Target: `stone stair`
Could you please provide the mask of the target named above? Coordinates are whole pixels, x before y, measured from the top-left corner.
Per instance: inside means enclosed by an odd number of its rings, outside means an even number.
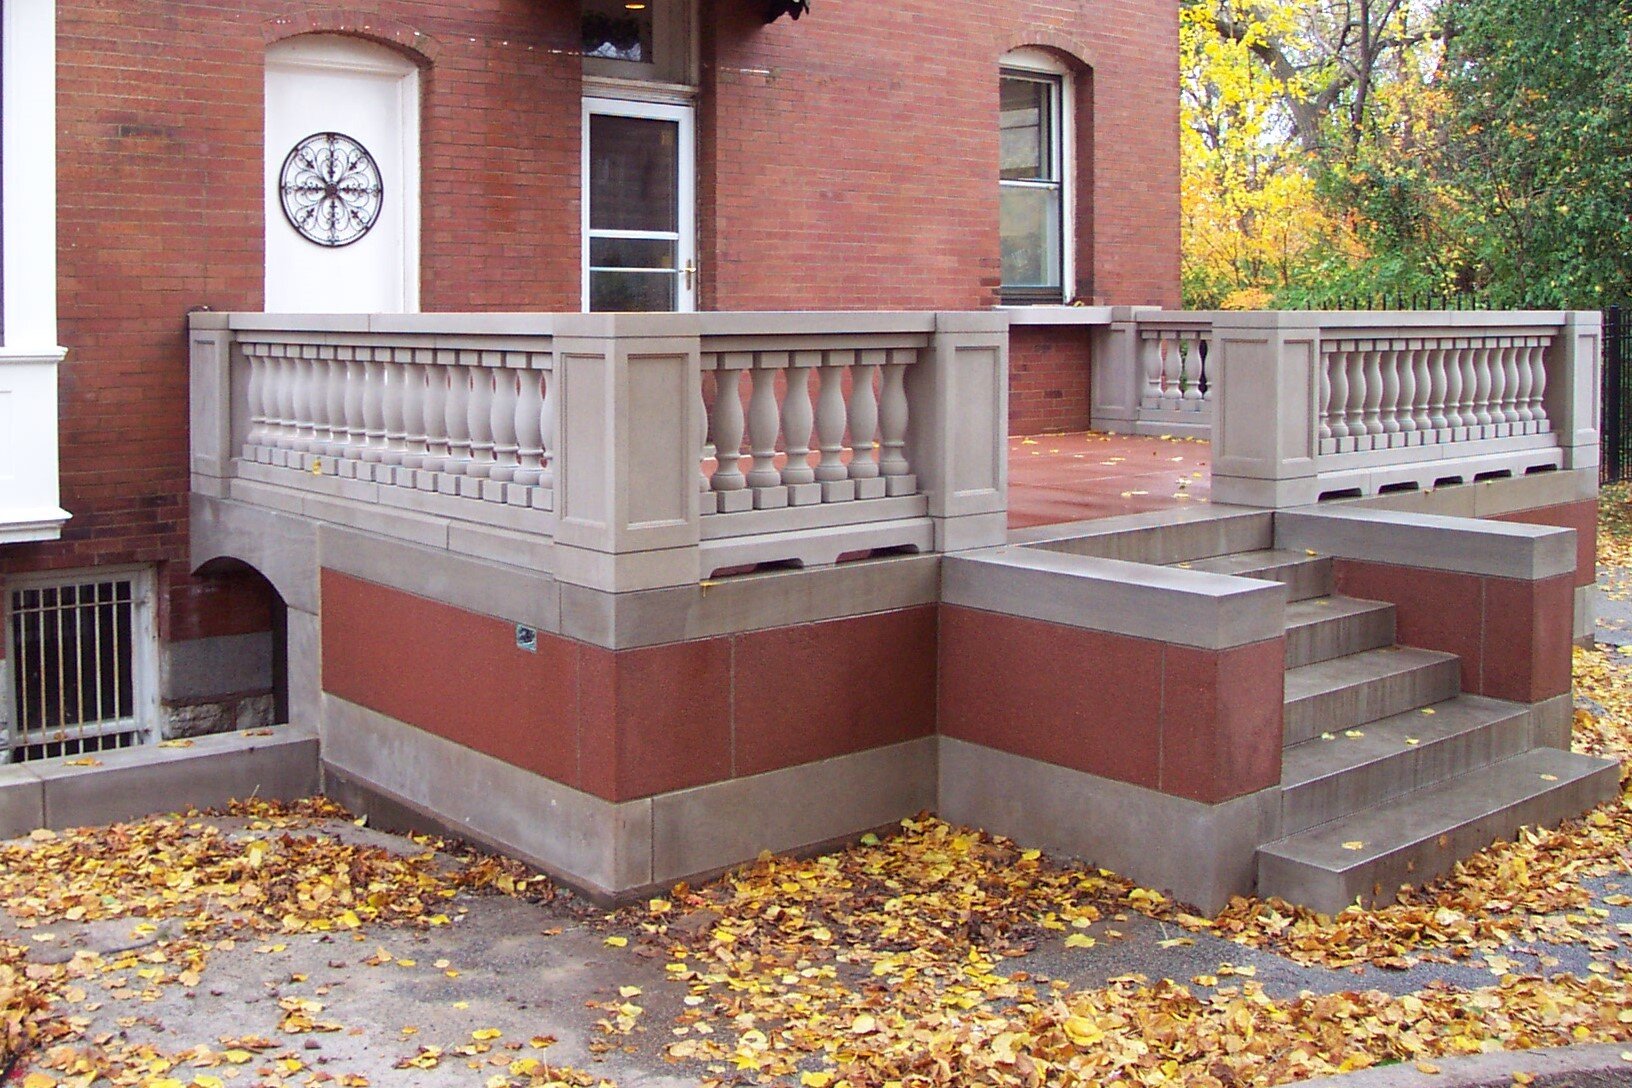
[[[1262,549],[1181,563],[1187,569],[1278,581],[1288,585],[1281,838],[1258,848],[1257,891],[1332,914],[1353,903],[1390,902],[1402,884],[1419,884],[1450,869],[1456,861],[1525,826],[1558,823],[1618,794],[1618,767],[1611,762],[1536,745],[1531,707],[1460,692],[1460,661],[1455,655],[1396,645],[1394,605],[1333,595],[1331,560],[1298,552]]]

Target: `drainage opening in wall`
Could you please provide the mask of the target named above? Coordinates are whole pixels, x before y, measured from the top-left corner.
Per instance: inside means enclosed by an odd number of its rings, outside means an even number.
[[[125,569],[13,582],[9,586],[6,661],[10,666],[10,718],[4,737],[7,762],[19,762],[63,756],[74,756],[129,747],[144,740],[151,717],[147,705],[153,692],[152,579],[149,571]]]

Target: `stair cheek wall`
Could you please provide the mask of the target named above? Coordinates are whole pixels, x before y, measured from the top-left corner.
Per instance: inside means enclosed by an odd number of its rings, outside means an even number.
[[[1567,574],[1530,581],[1337,558],[1334,562],[1335,585],[1339,593],[1354,597],[1391,602],[1397,606],[1397,637],[1401,644],[1456,654],[1461,658],[1463,691],[1520,702],[1538,702],[1571,691],[1571,653],[1575,575]]]
[[[1574,584],[1578,586],[1593,586],[1596,581],[1596,553],[1597,501],[1567,503],[1492,516],[1491,520],[1525,524],[1552,526],[1572,529],[1576,532],[1577,562]]]
[[[322,573],[322,673],[325,692],[476,751],[608,801],[623,802],[893,745],[934,733],[936,608],[926,605],[855,617],[616,651],[539,631],[536,654],[516,648],[515,624],[327,570]]]
[[[939,693],[941,733],[964,741],[1196,801],[1216,803],[1277,785],[1280,781],[1284,639],[1277,639],[1221,650],[1205,650],[945,604],[941,611]]]

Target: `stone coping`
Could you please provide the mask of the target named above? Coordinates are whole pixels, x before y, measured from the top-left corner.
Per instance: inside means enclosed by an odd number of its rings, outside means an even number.
[[[1280,511],[1275,514],[1276,547],[1305,550],[1334,557],[1521,580],[1536,580],[1574,573],[1577,564],[1574,530],[1517,523],[1350,507],[1341,509],[1303,509]]]
[[[949,555],[942,559],[942,603],[1017,616],[1135,638],[1217,650],[1283,637],[1287,588],[1280,583],[1031,548],[1007,547],[962,555]]]

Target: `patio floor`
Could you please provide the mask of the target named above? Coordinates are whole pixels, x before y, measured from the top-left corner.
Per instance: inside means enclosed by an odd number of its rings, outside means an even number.
[[[1205,440],[1170,436],[1154,437],[1083,432],[1010,438],[1009,528],[1018,529],[1205,503],[1210,497],[1210,443]]]

